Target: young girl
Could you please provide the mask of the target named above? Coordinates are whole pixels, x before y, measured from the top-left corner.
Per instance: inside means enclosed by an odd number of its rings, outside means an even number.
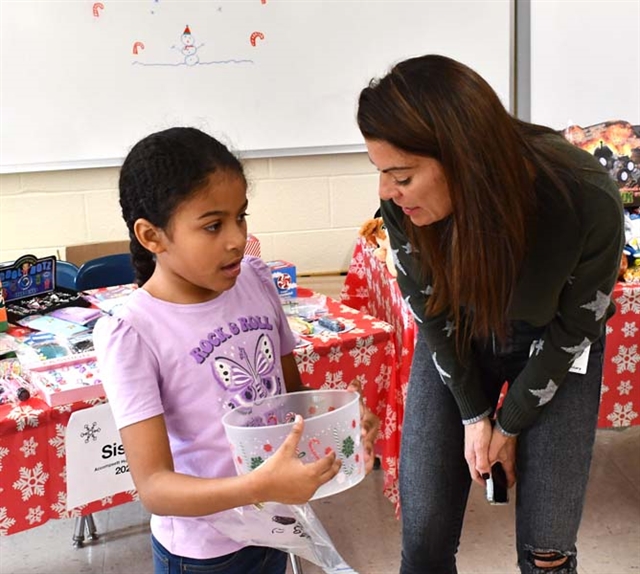
[[[227,410],[265,397],[303,389],[293,353],[295,344],[268,268],[259,258],[243,257],[246,240],[247,183],[240,162],[218,141],[194,128],[174,128],[148,136],[133,147],[122,166],[119,183],[122,212],[130,233],[132,258],[139,286],[117,317],[104,317],[95,328],[95,343],[105,388],[120,432],[133,478],[143,504],[150,512],[155,573],[191,572],[237,574],[285,574],[286,554],[271,548],[243,546],[219,533],[210,522],[211,513],[270,500],[293,505],[307,502],[317,489],[336,475],[340,464],[334,453],[311,464],[303,464],[294,453],[304,425],[298,420],[286,441],[263,465],[247,475],[237,477],[221,420]],[[370,430],[365,446],[371,449],[376,421],[368,411],[362,424]]]

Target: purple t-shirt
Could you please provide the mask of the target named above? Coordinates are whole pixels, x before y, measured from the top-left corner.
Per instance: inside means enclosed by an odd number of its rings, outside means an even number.
[[[176,304],[156,299],[143,289],[134,291],[116,315],[100,319],[93,332],[101,376],[118,429],[163,414],[167,429],[176,472],[201,477],[227,477],[236,475],[230,448],[220,419],[231,407],[248,403],[257,398],[285,392],[280,356],[293,352],[295,340],[287,322],[268,267],[259,258],[245,257],[240,275],[234,287],[208,302],[197,304]],[[209,517],[181,517],[152,515],[151,530],[160,543],[173,554],[200,559],[211,558],[234,552],[242,546],[219,533],[212,525]]]

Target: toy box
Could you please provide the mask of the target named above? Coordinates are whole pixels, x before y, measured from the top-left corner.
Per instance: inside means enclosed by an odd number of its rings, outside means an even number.
[[[99,399],[106,396],[99,376],[97,363],[94,359],[86,362],[72,365],[64,365],[43,371],[30,371],[30,380],[33,386],[37,388],[43,399],[52,407],[68,404],[75,402]]]
[[[283,299],[288,300],[297,296],[296,267],[291,263],[280,260],[266,262],[271,270],[273,280],[279,295]]]
[[[33,315],[42,315],[59,308],[71,306],[87,307],[91,304],[74,291],[56,287],[56,256],[50,256],[38,259],[34,255],[28,254],[21,257],[11,264],[0,266],[0,281],[9,322],[15,323],[24,318]]]

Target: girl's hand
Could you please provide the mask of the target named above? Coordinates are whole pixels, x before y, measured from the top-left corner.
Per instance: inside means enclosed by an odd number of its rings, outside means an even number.
[[[291,431],[283,443],[272,456],[251,473],[257,482],[256,489],[257,502],[271,501],[286,504],[302,504],[308,502],[318,488],[333,478],[339,471],[341,463],[334,452],[317,461],[310,463],[303,463],[298,457],[296,450],[304,427],[303,417],[297,415]]]
[[[472,479],[484,487],[486,479],[490,473],[489,447],[492,439],[492,426],[489,418],[487,417],[475,423],[464,426],[465,440],[464,453],[469,469],[470,474]]]
[[[507,485],[510,489],[516,482],[516,469],[515,465],[517,437],[508,437],[504,435],[494,427],[489,450],[489,460],[492,465],[499,460],[501,462],[507,478]]]
[[[361,383],[356,380],[350,383],[347,388],[348,391],[360,393],[360,412],[361,438],[365,452],[364,456],[365,470],[367,474],[371,471],[374,465],[375,459],[374,445],[377,438],[380,425],[380,420],[364,403],[362,396]]]

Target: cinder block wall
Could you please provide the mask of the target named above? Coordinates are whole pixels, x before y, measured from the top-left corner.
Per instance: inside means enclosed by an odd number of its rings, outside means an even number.
[[[378,205],[376,172],[365,153],[343,154],[244,160],[249,182],[249,230],[260,239],[264,260],[283,259],[295,263],[299,273],[333,273],[346,271],[361,222],[372,216]],[[40,256],[54,254],[62,260],[65,256],[65,246],[73,244],[127,239],[126,229],[121,219],[117,195],[118,168],[104,168],[0,175],[0,262],[12,260],[27,252]]]

